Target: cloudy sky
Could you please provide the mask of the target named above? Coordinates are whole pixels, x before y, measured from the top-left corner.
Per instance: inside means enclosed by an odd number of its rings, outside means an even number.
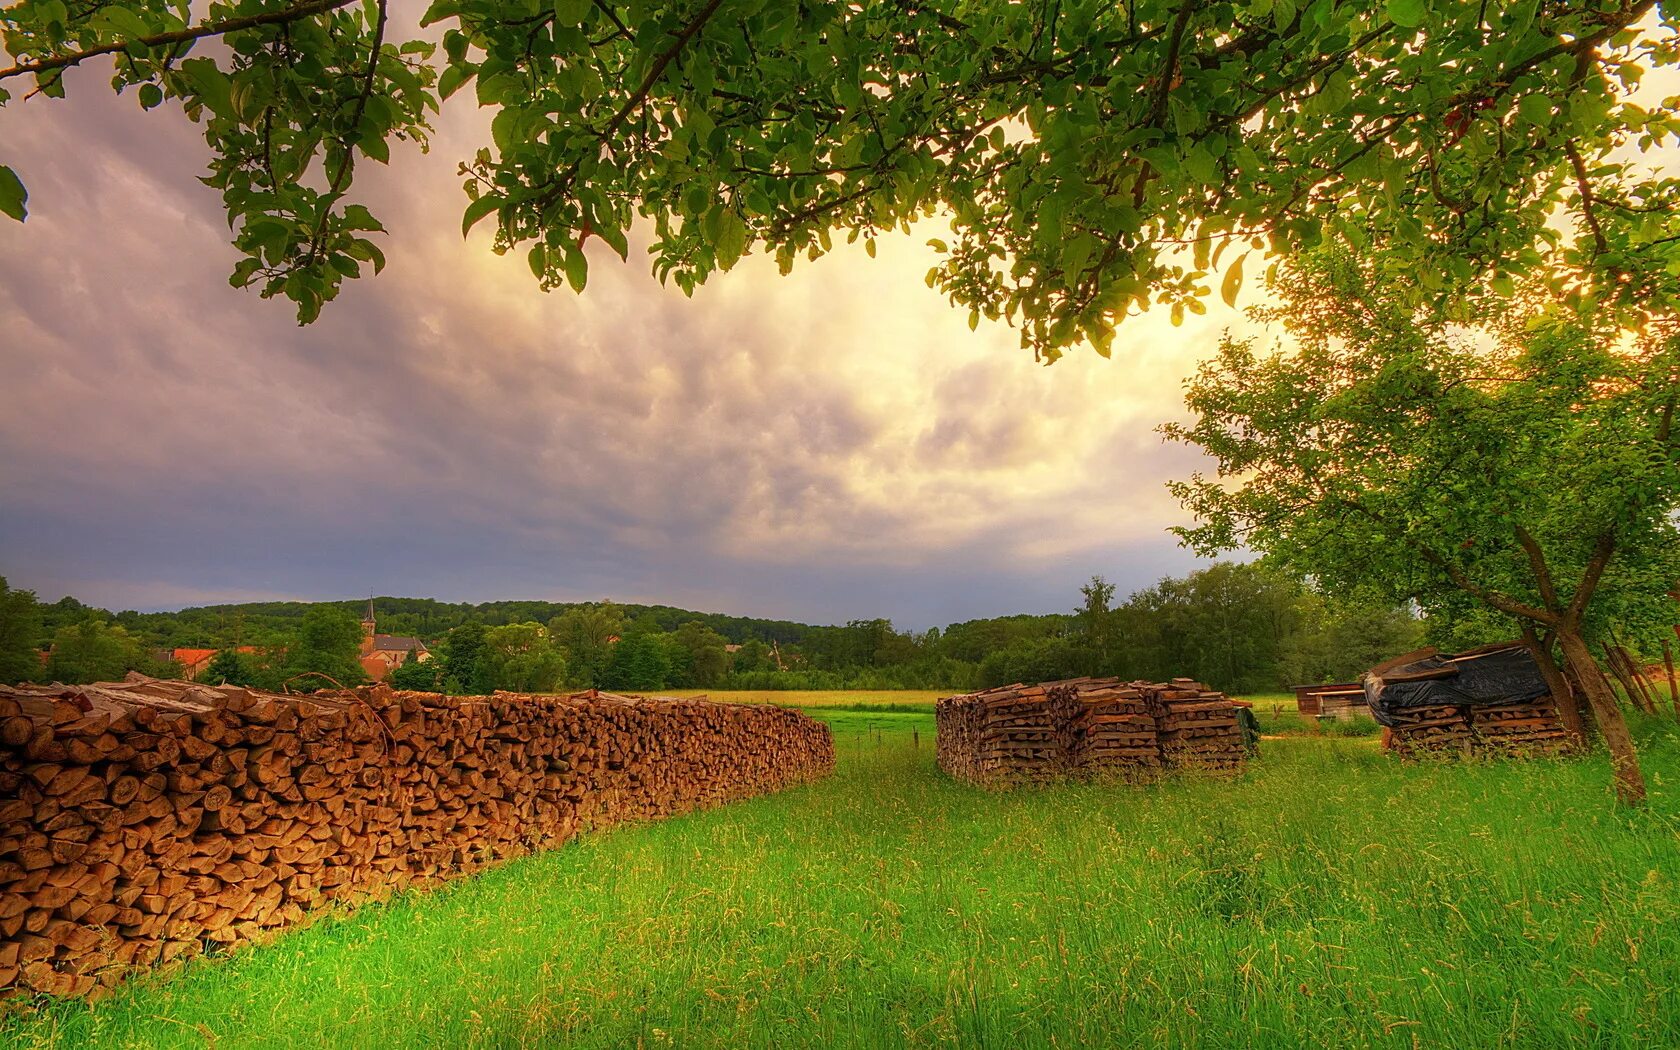
[[[1127,591],[1197,564],[1164,530],[1182,519],[1163,483],[1198,466],[1193,451],[1164,444],[1154,427],[1180,412],[1181,382],[1237,315],[1218,307],[1175,330],[1163,312],[1126,323],[1110,362],[1083,350],[1046,369],[1001,325],[978,330],[921,281],[932,257],[923,236],[884,239],[877,260],[846,250],[781,278],[771,260],[753,256],[688,299],[653,280],[643,259],[594,250],[587,293],[538,291],[521,257],[491,254],[487,223],[463,243],[457,162],[478,145],[482,120],[465,92],[445,108],[430,155],[400,148],[388,170],[367,165],[358,194],[389,227],[383,275],[350,283],[314,326],[296,327],[291,305],[231,289],[225,281],[235,259],[217,194],[196,181],[208,154],[194,127],[168,107],[149,113],[109,93],[104,70],[85,69],[69,80],[71,99],[16,102],[0,113],[2,153],[31,187],[29,223],[0,225],[0,574],[50,600],[66,593],[113,608],[159,608],[253,598],[343,598],[376,592],[474,601],[498,598],[617,599],[824,622],[885,615],[911,628],[1000,613],[1070,609],[1083,579],[1100,571]]]

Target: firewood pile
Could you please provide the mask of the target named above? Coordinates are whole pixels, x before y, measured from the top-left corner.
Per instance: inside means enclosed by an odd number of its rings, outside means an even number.
[[[1470,722],[1463,706],[1436,705],[1395,710],[1390,717],[1393,722],[1385,739],[1389,747],[1398,754],[1409,757],[1426,755],[1469,754],[1472,746]]]
[[[237,944],[301,920],[313,910],[469,872],[492,862],[564,842],[582,829],[668,816],[820,778],[833,770],[834,752],[828,728],[796,712],[772,707],[602,695],[454,697],[371,688],[296,696],[131,677],[126,682],[81,686],[0,687],[0,994],[86,995],[110,986],[131,970]]]
[[[1074,704],[1069,761],[1074,770],[1090,776],[1134,776],[1154,771],[1162,765],[1155,717],[1149,710],[1143,690],[1135,683],[1122,683],[1118,678],[1083,678],[1050,684],[1047,688],[1050,694],[1065,697]]]
[[[1067,774],[1070,713],[1065,696],[1053,700],[1044,686],[1016,684],[938,700],[936,707],[936,758],[941,768],[960,778],[982,783],[1010,780],[1052,779]]]
[[[1396,724],[1390,727],[1388,742],[1393,751],[1408,757],[1487,754],[1522,755],[1560,753],[1572,746],[1553,699],[1548,696],[1532,702],[1488,705],[1446,705],[1400,709],[1391,714]]]
[[[1235,704],[1223,694],[1191,679],[1175,678],[1167,683],[1138,683],[1145,701],[1155,718],[1162,758],[1168,767],[1210,770],[1241,770],[1246,758],[1246,748]]]
[[[1233,701],[1185,678],[1158,684],[1087,678],[1030,686],[1018,684],[938,700],[936,746],[939,766],[952,776],[987,785],[1078,776],[1144,777],[1163,767],[1224,771],[1241,770],[1247,754]]]
[[[1385,727],[1384,745],[1404,756],[1497,754],[1524,755],[1565,752],[1573,745],[1544,674],[1526,645],[1516,641],[1496,643],[1453,655],[1426,649],[1395,658],[1369,670],[1363,680],[1372,715]]]
[[[1480,706],[1469,707],[1469,721],[1475,746],[1487,752],[1515,754],[1562,752],[1570,747],[1569,735],[1560,718],[1554,698],[1549,696],[1530,703]]]

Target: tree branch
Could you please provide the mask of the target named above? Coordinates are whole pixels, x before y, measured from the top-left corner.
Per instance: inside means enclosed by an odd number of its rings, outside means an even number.
[[[0,70],[0,80],[72,67],[90,58],[122,52],[135,43],[151,47],[180,43],[268,25],[282,25],[349,5],[356,0],[307,0],[288,9],[203,23],[195,26],[127,41],[115,42],[72,53],[17,64]]]
[[[360,124],[373,89],[387,21],[387,0],[377,0],[377,18],[367,67],[351,118],[349,129],[343,141],[344,152],[320,211],[310,244],[306,263],[313,264],[319,254],[320,244],[332,206],[342,193],[345,180],[353,166],[354,151],[361,138]]]

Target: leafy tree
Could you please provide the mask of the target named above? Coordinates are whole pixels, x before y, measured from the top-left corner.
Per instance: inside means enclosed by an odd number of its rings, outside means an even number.
[[[1416,600],[1426,609],[1473,599],[1529,632],[1544,667],[1554,639],[1582,687],[1613,758],[1619,797],[1631,803],[1644,797],[1644,783],[1620,708],[1598,672],[1589,641],[1603,628],[1604,595],[1621,607],[1663,603],[1676,574],[1680,463],[1672,423],[1680,387],[1680,337],[1671,323],[1629,333],[1606,319],[1541,304],[1508,315],[1490,314],[1477,338],[1464,337],[1416,312],[1376,267],[1343,251],[1324,252],[1302,260],[1286,277],[1287,305],[1260,315],[1281,323],[1294,340],[1288,352],[1260,353],[1251,341],[1228,338],[1189,386],[1194,423],[1166,428],[1171,435],[1199,446],[1217,461],[1220,479],[1195,478],[1174,488],[1200,524],[1180,532],[1196,549],[1211,552],[1245,544],[1338,588],[1379,588],[1395,601]],[[1558,678],[1553,685],[1567,708],[1569,694]]]
[[[90,618],[72,626],[61,627],[54,633],[51,654],[44,674],[48,680],[74,684],[120,680],[129,670],[148,669],[149,662],[140,641],[123,628],[109,625],[103,620]]]
[[[482,623],[470,621],[453,629],[447,637],[443,646],[441,676],[444,692],[483,695],[490,690],[488,670],[484,661],[486,627]]]
[[[605,687],[618,690],[648,691],[666,688],[669,672],[668,657],[657,635],[646,631],[638,631],[626,635],[612,648],[611,661],[605,673]]]
[[[35,595],[32,591],[11,589],[4,577],[0,577],[0,684],[12,684],[40,677],[42,669],[39,644],[43,629],[41,612]]]
[[[445,668],[444,661],[435,658],[423,661],[411,657],[387,674],[385,682],[395,689],[428,692],[442,691]]]
[[[752,639],[741,645],[740,649],[732,655],[726,653],[728,660],[728,674],[749,674],[757,672],[771,672],[776,669],[768,647],[762,640]]]
[[[1676,300],[1675,179],[1607,160],[1620,147],[1667,148],[1680,116],[1629,101],[1643,73],[1680,61],[1672,11],[1647,0],[1480,4],[1404,0],[1215,2],[1071,0],[1050,5],[958,0],[941,5],[705,0],[532,4],[510,0],[435,0],[424,19],[436,39],[399,44],[390,38],[386,0],[292,0],[256,6],[218,2],[202,14],[145,0],[90,4],[24,0],[0,11],[11,67],[0,70],[0,89],[61,96],[66,68],[114,55],[114,84],[149,109],[174,99],[203,129],[214,156],[206,182],[221,191],[241,253],[232,281],[293,300],[307,322],[349,277],[380,268],[379,221],[351,199],[359,156],[387,163],[392,139],[424,142],[439,101],[467,89],[494,112],[488,143],[464,164],[464,229],[494,215],[497,252],[523,249],[541,285],[584,288],[590,237],[626,257],[632,221],[649,220],[654,273],[688,291],[758,246],[787,268],[831,250],[836,232],[864,242],[942,209],[954,232],[927,281],[978,318],[1007,318],[1046,357],[1083,338],[1107,354],[1117,321],[1152,304],[1199,312],[1213,282],[1234,299],[1252,251],[1290,253],[1338,237],[1390,239],[1402,249],[1391,261],[1417,295],[1439,293],[1472,315],[1454,293],[1559,260],[1581,294],[1633,310]],[[23,218],[26,190],[11,168],[0,168],[0,211]],[[1581,234],[1560,240],[1546,221],[1562,208]]]
[[[617,640],[627,629],[622,611],[611,602],[578,606],[568,609],[550,622],[550,634],[566,650],[573,680],[591,687],[604,686],[612,663]]]
[[[236,647],[227,647],[217,651],[201,675],[201,680],[209,683],[242,686],[255,686],[267,684],[267,679],[272,676],[265,674],[251,654],[240,653]]]
[[[281,675],[283,682],[296,691],[325,688],[335,682],[346,687],[366,681],[359,657],[363,635],[360,622],[355,614],[339,606],[319,604],[310,606],[303,616],[296,638],[286,649]]]
[[[697,621],[689,621],[671,635],[676,646],[674,653],[678,660],[672,663],[673,678],[687,685],[704,688],[716,686],[723,677],[728,667],[727,641],[722,635],[705,627]]]
[[[535,622],[491,627],[484,634],[481,664],[486,682],[491,689],[542,693],[555,691],[563,680],[566,668],[565,657],[553,644],[545,627]]]

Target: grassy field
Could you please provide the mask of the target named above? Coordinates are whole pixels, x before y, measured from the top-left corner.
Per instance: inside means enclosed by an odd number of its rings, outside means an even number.
[[[1646,812],[1618,813],[1609,802],[1604,761],[1401,765],[1366,739],[1296,736],[1267,741],[1262,759],[1239,781],[1184,779],[1146,788],[1076,784],[993,795],[948,781],[932,765],[932,720],[926,714],[827,710],[842,756],[833,780],[682,819],[600,834],[437,891],[331,919],[235,956],[136,982],[105,1003],[66,1005],[0,1022],[0,1041],[48,1047],[991,1046],[1329,1047],[1680,1046],[1680,739],[1670,724],[1640,726],[1654,797]]]
[[[830,709],[853,710],[879,709],[932,712],[937,698],[950,694],[951,690],[843,690],[825,691],[763,690],[757,691],[667,690],[660,695],[683,697],[703,695],[715,700],[739,703],[771,704],[806,709]]]

